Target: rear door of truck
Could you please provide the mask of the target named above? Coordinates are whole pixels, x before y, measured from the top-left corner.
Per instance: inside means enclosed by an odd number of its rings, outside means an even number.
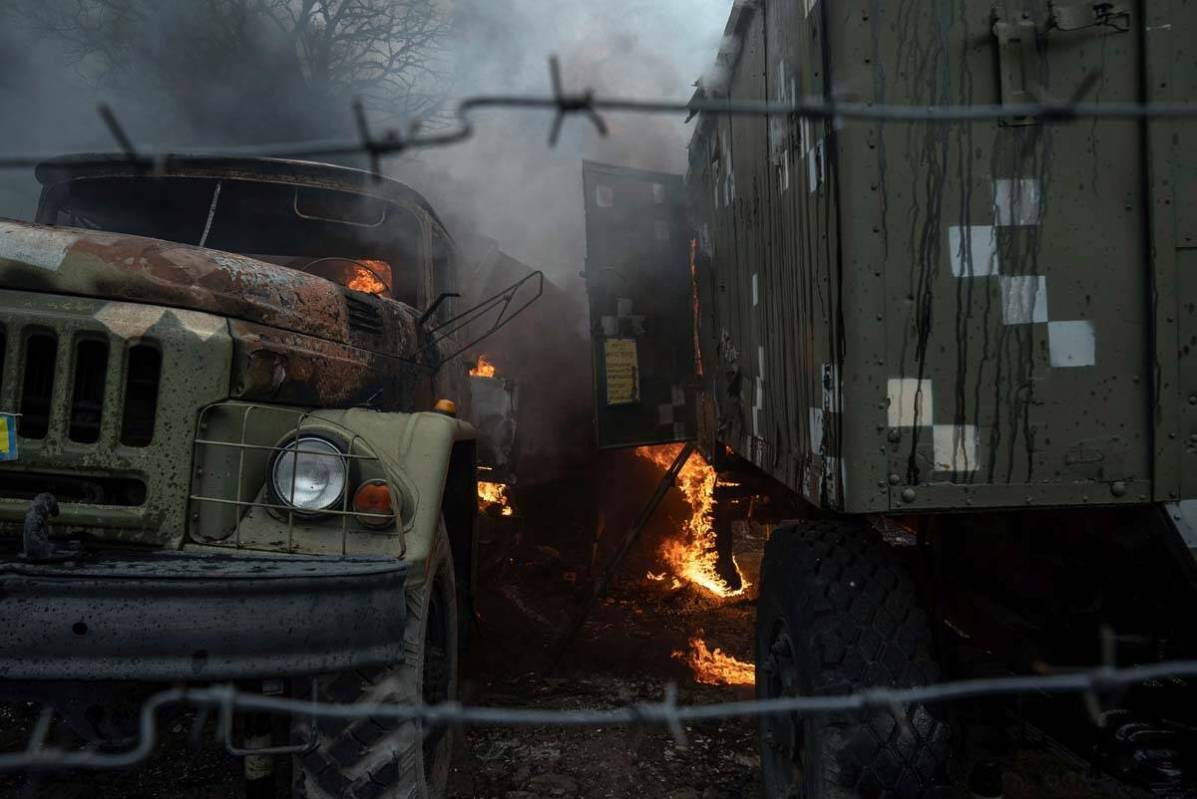
[[[614,448],[685,441],[695,438],[695,332],[692,305],[691,267],[692,241],[687,223],[685,190],[681,176],[586,162],[583,169],[587,251],[585,277],[588,291],[593,360],[597,434],[600,448]]]

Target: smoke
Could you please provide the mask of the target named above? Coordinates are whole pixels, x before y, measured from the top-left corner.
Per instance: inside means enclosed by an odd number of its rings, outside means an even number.
[[[373,129],[410,122],[417,115],[442,121],[458,98],[480,93],[549,94],[548,56],[559,55],[567,91],[594,90],[596,94],[688,100],[695,81],[713,64],[733,0],[351,0],[363,9],[434,9],[445,23],[402,84],[362,87],[336,74],[336,59],[302,60],[320,47],[297,47],[295,31],[247,13],[246,8],[296,9],[304,4],[291,0],[0,0],[0,152],[23,154],[112,151],[117,148],[95,110],[99,100],[110,104],[135,144],[154,149],[289,141],[356,134],[350,108],[353,95],[365,93]],[[563,334],[554,336],[546,320],[532,339],[513,344],[508,360],[544,355],[546,362],[575,364],[577,372],[523,391],[541,441],[556,442],[565,428],[575,437],[589,437],[590,382],[584,288],[579,275],[586,266],[581,161],[593,160],[664,172],[684,172],[689,131],[681,116],[610,115],[605,139],[581,116],[568,119],[555,150],[546,144],[552,114],[492,109],[475,115],[477,136],[451,148],[417,151],[384,163],[387,172],[425,194],[460,242],[487,237],[513,257],[545,272],[560,290],[550,293],[557,305],[540,309],[542,319],[555,321]],[[30,171],[0,172],[0,216],[30,219],[40,190]],[[75,10],[100,4],[125,11],[105,17],[71,17]],[[394,36],[385,36],[379,46],[393,45]]]
[[[580,173],[583,159],[680,174],[685,168],[689,131],[682,116],[612,115],[607,118],[611,134],[605,139],[581,116],[568,119],[556,149],[546,144],[551,114],[496,110],[479,114],[476,138],[451,150],[421,153],[396,168],[397,174],[423,186],[460,232],[473,231],[494,238],[513,256],[542,268],[568,288],[584,265],[584,225]],[[459,5],[454,47],[458,57],[457,95],[492,92],[546,94],[550,91],[547,58],[554,53],[560,57],[567,91],[590,89],[604,95],[689,99],[696,79],[713,63],[732,0],[606,0],[602,2],[547,3],[542,0],[463,0]]]
[[[69,0],[0,0],[0,151],[27,154],[115,149],[94,108],[99,100],[111,104],[132,139],[145,147],[222,145],[353,135],[350,101],[355,86],[327,78],[296,58],[294,42],[271,20],[245,13],[245,8],[286,6],[291,0],[249,3],[208,0],[109,0],[107,17],[76,13],[90,4]],[[433,67],[407,89],[415,104],[400,102],[401,92],[368,97],[377,126],[432,113],[437,99],[449,110],[455,98],[477,93],[548,93],[547,56],[560,55],[567,87],[628,96],[689,98],[694,80],[712,63],[732,0],[615,0],[552,3],[541,0],[433,0],[448,28],[423,55]],[[580,160],[592,159],[673,172],[684,170],[687,132],[680,117],[611,116],[611,136],[604,140],[582,119],[569,120],[556,150],[546,147],[549,115],[495,110],[479,116],[476,139],[445,151],[413,153],[388,168],[431,196],[459,235],[483,234],[496,239],[512,254],[568,280],[582,265]],[[0,214],[28,218],[36,201],[37,187],[28,173],[0,173]],[[425,6],[424,0],[357,0],[377,8]]]

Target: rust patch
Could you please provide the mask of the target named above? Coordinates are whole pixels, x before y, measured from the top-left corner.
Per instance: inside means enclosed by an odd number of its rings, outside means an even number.
[[[409,410],[415,383],[431,379],[426,372],[400,359],[342,344],[242,321],[235,321],[230,324],[234,342],[232,392],[234,397],[242,400],[280,402],[310,407],[351,407],[364,405],[382,410]]]

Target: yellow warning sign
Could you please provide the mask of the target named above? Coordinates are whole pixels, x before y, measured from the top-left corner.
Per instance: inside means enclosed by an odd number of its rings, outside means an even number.
[[[635,339],[605,339],[604,344],[604,358],[606,378],[607,405],[613,405],[635,403],[639,401],[639,377],[637,343]]]
[[[17,460],[16,420],[16,416],[9,414],[0,414],[0,462]]]

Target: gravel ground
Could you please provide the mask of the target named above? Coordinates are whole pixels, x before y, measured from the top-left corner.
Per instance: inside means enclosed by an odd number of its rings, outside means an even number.
[[[659,510],[657,524],[635,548],[574,645],[555,664],[556,640],[585,594],[587,574],[616,544],[610,536],[597,550],[592,547],[599,507],[606,530],[623,530],[650,489],[653,472],[641,462],[626,457],[608,462],[607,471],[522,496],[526,517],[489,526],[482,544],[478,628],[462,671],[462,700],[475,705],[553,708],[606,708],[661,698],[666,683],[676,683],[682,703],[709,703],[751,697],[752,688],[701,685],[678,653],[686,651],[693,635],[739,659],[750,661],[753,597],[718,602],[690,587],[646,580],[645,572],[662,570],[655,548],[688,510],[675,496]],[[508,799],[608,798],[731,799],[761,795],[754,722],[738,720],[689,727],[684,747],[663,729],[471,728],[460,732],[450,778],[449,797]],[[195,750],[188,741],[188,719],[168,720],[157,755],[135,770],[113,774],[57,775],[31,785],[13,777],[0,778],[0,797],[17,796],[209,799],[242,795],[239,763],[210,742]],[[1087,764],[1023,723],[1008,730],[1006,797],[1122,797],[1143,796],[1092,773]],[[18,749],[31,714],[28,707],[8,707],[0,719],[0,749]],[[749,535],[738,540],[738,559],[750,582],[756,582],[763,539]]]

